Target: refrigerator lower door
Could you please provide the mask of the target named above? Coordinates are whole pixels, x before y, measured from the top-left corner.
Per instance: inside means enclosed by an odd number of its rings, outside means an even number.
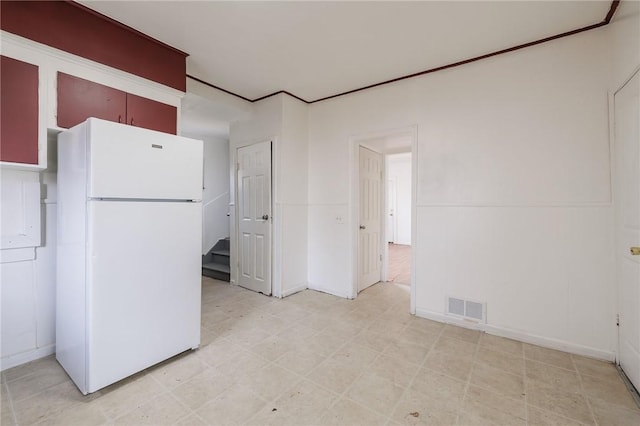
[[[89,201],[87,303],[87,391],[93,392],[186,350],[198,347],[200,338],[201,284],[201,203],[104,201]]]

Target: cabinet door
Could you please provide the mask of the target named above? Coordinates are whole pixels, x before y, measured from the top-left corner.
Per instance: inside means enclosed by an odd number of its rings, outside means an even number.
[[[70,128],[84,121],[89,117],[93,117],[116,122],[124,122],[126,118],[126,92],[122,91],[87,80],[59,72],[57,82],[57,122],[59,127]]]
[[[172,134],[176,134],[177,128],[177,108],[169,105],[127,93],[127,123],[131,125],[159,131]]]
[[[0,161],[33,164],[38,164],[38,124],[39,107],[38,90],[39,78],[37,66],[3,56],[1,56],[0,68]]]

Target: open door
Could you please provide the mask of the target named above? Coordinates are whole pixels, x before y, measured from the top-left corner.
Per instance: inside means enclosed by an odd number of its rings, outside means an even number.
[[[271,293],[271,160],[271,142],[264,142],[237,149],[238,225],[238,249],[239,265],[238,284],[248,289],[268,295]]]
[[[358,257],[358,293],[381,280],[382,252],[381,242],[382,182],[382,155],[364,147],[359,146],[359,234]]]
[[[619,364],[636,389],[640,389],[640,129],[640,73],[636,73],[615,95],[615,162],[614,166],[615,174],[616,249],[615,253],[618,282],[619,334]]]

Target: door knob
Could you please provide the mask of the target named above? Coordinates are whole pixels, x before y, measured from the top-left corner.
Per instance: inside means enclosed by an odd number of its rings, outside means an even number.
[[[631,255],[640,255],[640,247],[630,247],[630,251]]]
[[[365,225],[361,225],[358,227],[362,230],[366,229],[366,226]]]
[[[266,221],[267,220],[269,219],[269,215],[268,214],[264,214],[262,217],[262,219]]]

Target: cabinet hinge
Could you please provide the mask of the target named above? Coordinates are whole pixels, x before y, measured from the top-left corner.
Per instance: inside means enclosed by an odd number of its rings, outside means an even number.
[[[619,326],[620,324],[620,317],[618,313],[616,316],[616,326]]]

